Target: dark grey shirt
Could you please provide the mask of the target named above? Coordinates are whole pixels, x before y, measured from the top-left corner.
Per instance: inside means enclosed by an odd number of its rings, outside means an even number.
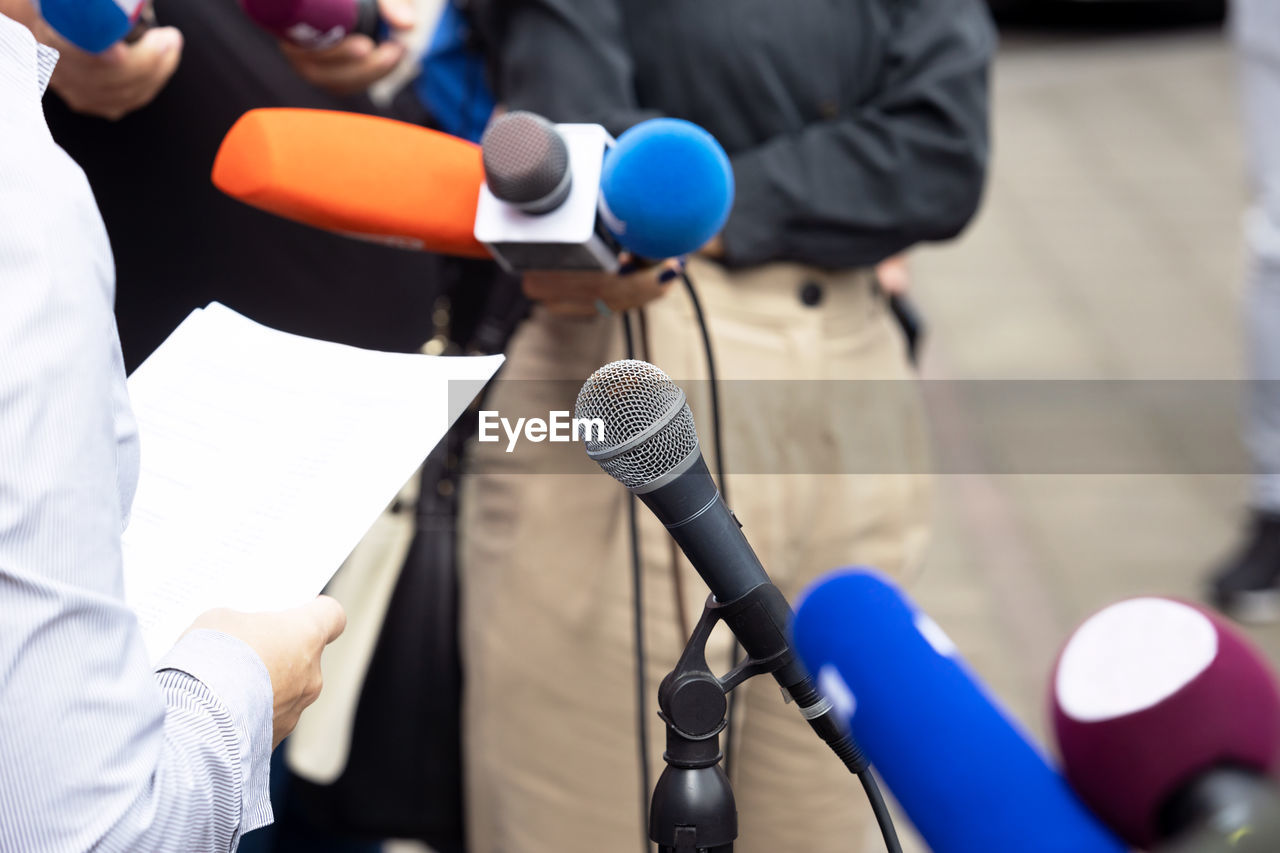
[[[713,132],[731,155],[737,186],[735,207],[723,235],[728,263],[739,266],[786,259],[832,268],[869,265],[917,242],[952,237],[971,219],[980,198],[988,152],[988,70],[996,38],[983,0],[507,0],[495,44],[498,98],[512,109],[530,109],[557,121],[599,122],[616,134],[638,121],[661,114],[685,118]]]

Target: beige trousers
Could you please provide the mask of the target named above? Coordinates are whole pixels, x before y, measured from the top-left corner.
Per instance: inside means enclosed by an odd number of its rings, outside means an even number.
[[[466,689],[463,715],[471,853],[621,853],[643,849],[635,710],[633,629],[626,491],[587,461],[581,444],[524,444],[507,454],[504,442],[473,445],[461,494],[462,630]],[[926,437],[900,334],[865,270],[833,274],[786,263],[735,273],[697,260],[689,267],[707,313],[725,392],[722,400],[729,500],[772,579],[792,601],[814,577],[839,566],[867,563],[902,578],[918,561],[926,544],[928,480],[925,471]],[[739,853],[854,853],[882,849],[860,787],[764,676],[738,688],[733,779],[740,819]],[[513,339],[506,368],[485,408],[522,415],[572,407],[578,384],[597,367],[623,355],[619,318],[580,321],[535,312]],[[640,507],[651,773],[657,779],[666,734],[656,712],[656,687],[676,661],[709,593],[645,507]],[[689,299],[678,283],[666,297],[646,308],[652,360],[678,382],[706,378],[705,362]],[[687,385],[708,463],[712,464],[711,419],[700,383]],[[730,658],[730,638],[721,625],[708,652],[714,670]],[[821,297],[817,305],[804,304],[800,292]],[[890,385],[907,393],[878,393]],[[894,383],[831,380],[902,380]]]

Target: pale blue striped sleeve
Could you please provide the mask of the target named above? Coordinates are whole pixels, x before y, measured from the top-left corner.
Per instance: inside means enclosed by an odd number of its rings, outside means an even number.
[[[243,832],[269,824],[272,820],[269,796],[269,758],[272,747],[272,689],[269,674],[256,653],[241,641],[220,632],[200,630],[188,634],[160,660],[157,672],[170,714],[194,712],[226,717],[219,731],[230,754],[239,756],[238,766],[231,769],[241,791],[238,799],[242,811],[237,817]]]
[[[245,643],[222,634],[199,630],[184,637],[153,673],[133,612],[124,604],[120,536],[137,465],[112,310],[114,280],[107,236],[84,174],[50,138],[39,101],[55,58],[24,28],[0,14],[0,853],[196,853],[234,850],[242,834],[271,820],[267,781],[272,735],[272,689],[266,667]]]

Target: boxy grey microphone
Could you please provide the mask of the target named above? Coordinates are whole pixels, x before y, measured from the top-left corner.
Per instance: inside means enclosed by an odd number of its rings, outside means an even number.
[[[546,213],[560,206],[568,197],[572,184],[572,173],[567,144],[554,125],[544,117],[525,111],[515,111],[496,119],[486,131],[481,141],[486,184],[495,197],[530,214]]]
[[[512,111],[493,120],[481,141],[485,181],[480,191],[474,222],[474,234],[508,272],[553,269],[617,271],[619,246],[600,219],[600,185],[605,155],[615,142],[602,126],[589,124],[555,124],[532,112]]]
[[[762,591],[759,604],[725,619],[746,652],[755,660],[772,662],[769,669],[817,733],[855,774],[866,770],[866,760],[832,712],[792,648],[789,636],[792,611],[781,592],[773,585],[711,477],[700,449],[696,429],[684,392],[661,369],[647,362],[629,359],[612,362],[596,370],[583,385],[576,400],[575,417],[603,421],[603,439],[591,436],[586,443],[587,453],[609,474],[642,500],[662,522],[725,610],[749,592]]]

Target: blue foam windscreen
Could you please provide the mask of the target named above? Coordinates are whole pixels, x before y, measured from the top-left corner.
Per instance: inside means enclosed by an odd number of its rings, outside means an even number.
[[[82,50],[93,53],[99,53],[124,38],[132,27],[132,21],[124,9],[113,0],[39,0],[39,12],[50,27],[69,42]]]
[[[1120,853],[1127,850],[1082,804],[1062,776],[1052,767],[973,676],[941,629],[884,576],[866,569],[846,569],[832,573],[811,587],[800,602],[793,630],[797,651],[823,690],[849,722],[852,734],[934,853]]]
[[[734,192],[733,172],[726,152],[709,132],[690,122],[671,118],[658,118],[639,123],[620,135],[614,148],[606,155],[601,180],[605,222],[623,247],[642,258],[657,260],[684,255],[697,251],[721,231],[732,207]]]

